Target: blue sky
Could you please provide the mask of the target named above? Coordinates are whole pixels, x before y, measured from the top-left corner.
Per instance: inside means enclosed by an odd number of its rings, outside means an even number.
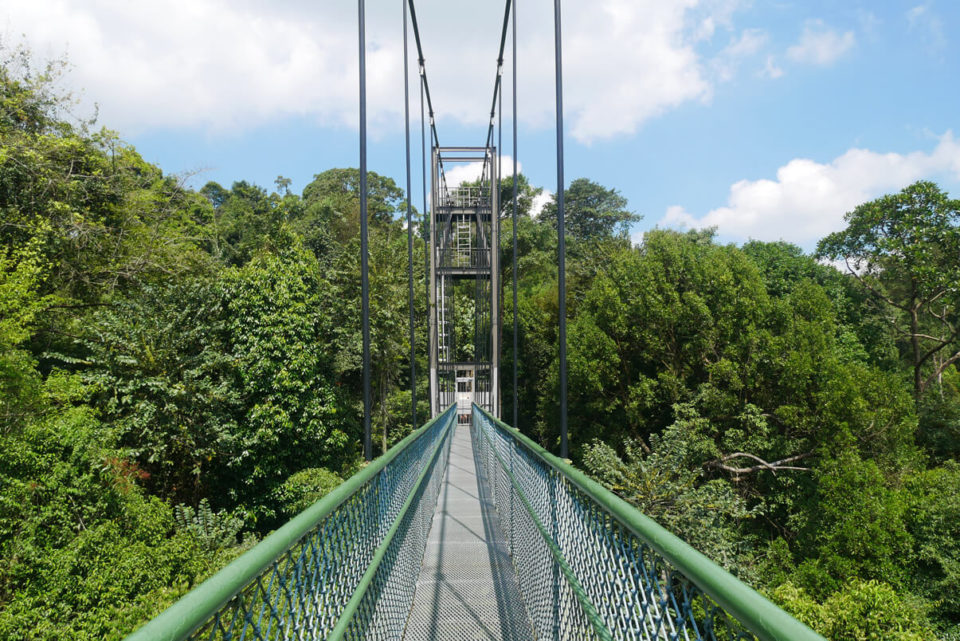
[[[716,226],[722,241],[785,239],[810,249],[822,235],[843,227],[842,215],[861,202],[897,190],[918,179],[932,179],[960,197],[960,50],[960,3],[944,1],[749,2],[734,0],[599,0],[564,3],[566,180],[584,176],[621,191],[644,220],[634,229],[636,239],[648,228]],[[192,185],[246,179],[270,188],[278,175],[289,177],[298,191],[324,168],[358,165],[357,120],[356,3],[350,1],[172,0],[144,3],[115,0],[0,0],[0,33],[6,45],[25,41],[39,58],[66,54],[74,68],[63,82],[82,96],[84,110],[98,102],[101,121],[167,172],[188,175]],[[442,144],[482,144],[492,92],[501,4],[451,0],[421,0],[416,3]],[[519,163],[533,184],[556,190],[553,108],[552,1],[519,0]],[[401,0],[367,0],[370,112],[369,167],[404,184]],[[419,202],[419,103],[413,84],[414,195]],[[509,90],[505,96],[505,153],[509,154]]]

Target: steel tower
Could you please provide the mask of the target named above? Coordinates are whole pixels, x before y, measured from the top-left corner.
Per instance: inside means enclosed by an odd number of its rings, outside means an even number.
[[[499,418],[500,413],[499,382],[499,235],[498,224],[497,156],[495,147],[434,147],[432,151],[432,190],[430,222],[429,313],[429,361],[431,390],[431,414],[435,417],[450,405],[457,402],[460,421],[469,422],[472,402]],[[479,181],[448,188],[443,179],[442,169],[456,163],[483,163]]]

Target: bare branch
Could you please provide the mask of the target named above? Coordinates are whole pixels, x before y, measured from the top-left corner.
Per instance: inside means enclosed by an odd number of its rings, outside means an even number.
[[[731,473],[737,477],[757,471],[768,470],[774,473],[781,470],[794,471],[810,471],[810,468],[797,466],[785,465],[814,456],[812,451],[777,460],[772,462],[768,462],[757,456],[746,452],[737,452],[723,456],[718,459],[705,463],[704,467],[711,467]],[[748,458],[758,462],[758,464],[750,467],[736,467],[725,463],[738,458]]]
[[[958,361],[960,361],[960,351],[958,351],[939,365],[930,376],[921,383],[921,392],[923,392],[927,387],[930,384],[940,376],[949,366]]]

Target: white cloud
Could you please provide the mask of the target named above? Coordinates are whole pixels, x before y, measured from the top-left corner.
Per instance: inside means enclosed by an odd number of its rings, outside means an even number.
[[[850,50],[855,45],[855,37],[853,31],[847,31],[841,34],[829,28],[820,20],[811,20],[806,23],[802,34],[798,43],[787,50],[787,56],[797,62],[819,65],[823,66],[831,64]]]
[[[925,48],[932,54],[940,55],[946,47],[947,40],[941,19],[930,8],[929,4],[912,7],[906,14],[910,31],[919,34],[923,39]]]
[[[905,154],[879,153],[864,149],[851,149],[825,165],[808,159],[795,159],[778,169],[776,179],[741,180],[731,186],[727,204],[699,217],[692,215],[679,205],[670,206],[659,223],[664,226],[687,228],[717,227],[720,234],[732,238],[768,240],[786,239],[799,244],[807,244],[844,227],[843,215],[860,204],[886,193],[899,190],[917,180],[945,175],[960,181],[960,143],[950,130],[940,137],[937,146],[930,152],[917,151]]]
[[[111,0],[0,0],[0,31],[8,41],[23,35],[39,57],[59,56],[66,50],[75,68],[68,81],[101,105],[101,122],[128,135],[144,130],[189,127],[224,133],[241,131],[285,117],[308,116],[330,126],[356,126],[358,65],[355,4],[293,0],[270,4],[255,0],[161,0],[151,3]],[[711,93],[710,64],[696,48],[719,29],[732,30],[731,17],[742,0],[597,0],[564,5],[564,94],[568,133],[585,142],[631,133],[649,119],[687,101],[707,99]],[[451,119],[468,126],[485,124],[495,71],[495,54],[502,13],[485,3],[421,0],[416,4],[439,130]],[[391,0],[367,0],[368,102],[373,132],[399,129],[402,119],[401,4]],[[520,109],[525,124],[545,127],[553,125],[553,2],[532,0],[518,4]],[[412,96],[417,94],[414,54]]]
[[[545,207],[554,197],[554,193],[544,189],[542,192],[534,197],[531,204],[531,216],[535,218],[538,217]]]
[[[773,56],[768,56],[764,68],[761,72],[761,76],[772,79],[776,79],[782,77],[784,73],[783,69],[776,64]]]
[[[100,103],[101,122],[127,130],[189,126],[225,131],[257,124],[267,119],[309,113],[338,125],[350,123],[356,118],[348,106],[356,92],[358,60],[344,52],[356,50],[355,36],[334,24],[296,21],[278,11],[269,11],[263,6],[226,0],[170,0],[148,3],[119,0],[42,0],[27,2],[1,0],[0,21],[7,35],[22,31],[38,57],[67,54],[74,69],[67,81],[83,91],[86,99]],[[398,72],[398,61],[375,50],[371,54],[371,102],[380,106],[387,101],[379,75]]]
[[[452,188],[457,186],[464,182],[478,180],[483,169],[483,163],[479,161],[468,163],[459,163],[446,167],[444,173],[448,187]],[[500,159],[501,164],[500,169],[500,175],[503,177],[512,176],[513,170],[513,159],[509,156],[502,156]],[[518,173],[522,172],[522,163],[518,161],[517,166]]]
[[[588,142],[634,132],[646,121],[686,101],[708,98],[711,88],[693,44],[684,37],[687,26],[687,11],[696,7],[696,0],[666,1],[604,0],[590,3],[566,3],[569,10],[565,15],[564,70],[565,105],[568,109],[570,134],[581,141]],[[548,31],[530,41],[521,53],[530,61],[538,60],[536,77],[550,80],[525,89],[547,98],[552,96],[552,57],[543,53],[553,50],[552,34]],[[552,107],[548,99],[540,103],[540,116],[549,121]]]
[[[720,81],[728,81],[733,78],[741,62],[759,52],[769,41],[768,35],[760,29],[745,29],[738,38],[732,39],[729,45],[722,50],[713,60],[713,67]]]

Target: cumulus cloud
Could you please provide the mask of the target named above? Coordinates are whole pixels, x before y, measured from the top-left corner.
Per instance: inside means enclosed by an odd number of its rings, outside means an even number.
[[[790,59],[796,62],[825,66],[830,65],[850,50],[855,45],[855,34],[851,31],[847,31],[841,34],[828,27],[820,20],[811,20],[806,23],[798,43],[788,48],[787,55]]]
[[[101,121],[128,134],[147,129],[194,127],[210,131],[237,132],[285,117],[306,116],[330,126],[356,126],[358,65],[355,4],[298,0],[267,4],[256,0],[167,0],[151,3],[122,0],[0,0],[0,32],[7,41],[23,34],[38,56],[58,56],[66,51],[75,69],[69,81],[101,106]],[[711,90],[710,65],[697,48],[719,29],[732,30],[731,17],[740,0],[598,0],[564,6],[564,86],[568,132],[584,143],[633,132],[647,120],[686,101],[708,99]],[[478,126],[486,122],[495,71],[496,46],[502,14],[487,3],[451,3],[444,0],[420,0],[416,7],[440,131],[446,121]],[[387,0],[367,0],[368,105],[372,128],[399,129],[402,118],[401,4]],[[548,126],[553,122],[553,60],[552,1],[532,0],[519,4],[520,111],[527,125]],[[739,43],[740,48],[754,46],[747,32]],[[417,95],[415,63],[412,94]]]
[[[448,187],[452,188],[457,186],[464,182],[475,181],[479,178],[483,169],[483,163],[478,161],[469,163],[458,163],[451,166],[445,167],[445,174]],[[512,176],[513,170],[513,158],[505,155],[500,158],[500,175],[504,177]],[[522,172],[522,163],[518,161],[517,166],[518,173]]]
[[[146,4],[121,0],[40,0],[33,2],[6,2],[0,15],[7,38],[21,31],[37,56],[59,56],[65,52],[74,69],[67,80],[82,91],[87,100],[99,102],[102,122],[128,130],[189,126],[228,130],[260,123],[267,119],[309,113],[338,125],[351,123],[356,116],[346,107],[355,99],[357,70],[355,35],[334,23],[298,22],[282,12],[268,11],[266,7],[225,0],[170,0]],[[378,76],[398,73],[398,61],[382,52],[372,51],[371,103],[384,106],[387,97]]]
[[[659,224],[663,226],[685,228],[717,227],[719,233],[732,238],[770,240],[788,239],[799,244],[808,244],[844,226],[843,215],[860,204],[886,193],[899,190],[917,180],[945,175],[960,180],[960,143],[950,130],[940,137],[937,145],[931,152],[917,151],[905,154],[883,153],[854,148],[828,163],[819,163],[809,159],[794,159],[777,170],[776,179],[742,180],[731,185],[727,205],[712,210],[699,218],[678,205],[669,207]]]

